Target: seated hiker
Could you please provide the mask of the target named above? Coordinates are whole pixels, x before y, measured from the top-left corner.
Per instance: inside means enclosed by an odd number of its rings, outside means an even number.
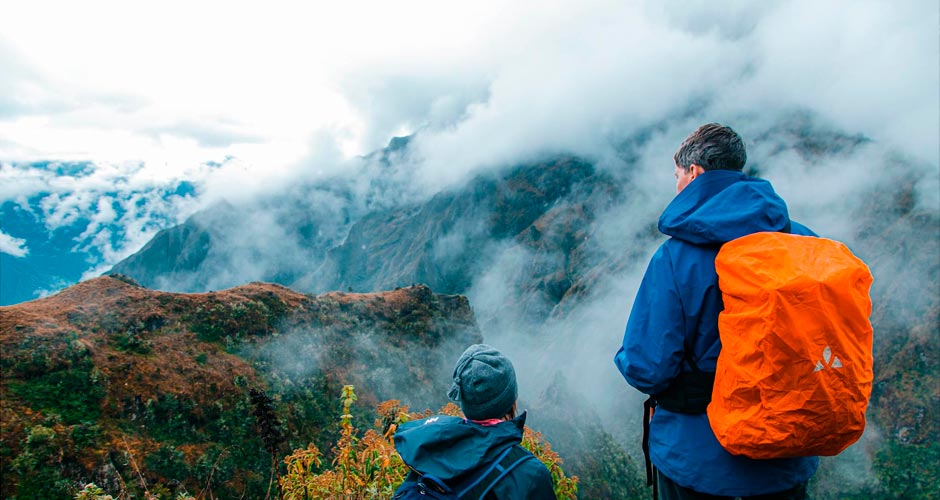
[[[517,386],[513,365],[501,352],[486,344],[476,344],[469,347],[460,357],[454,370],[454,380],[448,396],[459,404],[466,418],[436,416],[402,424],[394,436],[395,446],[402,459],[412,469],[410,474],[396,492],[395,499],[414,498],[510,499],[556,499],[549,470],[532,454],[520,446],[527,413],[516,416]]]

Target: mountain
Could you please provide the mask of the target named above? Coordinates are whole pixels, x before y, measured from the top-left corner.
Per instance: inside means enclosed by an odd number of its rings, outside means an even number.
[[[332,216],[348,223],[325,238],[321,231],[303,229],[330,217],[312,203],[286,210],[280,205],[265,234],[276,226],[278,249],[270,250],[270,238],[256,235],[257,206],[235,207],[227,204],[198,213],[180,226],[163,230],[138,252],[113,267],[112,272],[131,276],[145,286],[193,293],[239,282],[239,277],[270,280],[308,293],[335,290],[372,291],[422,283],[441,293],[466,294],[477,278],[510,248],[526,254],[526,261],[513,286],[521,291],[505,307],[525,312],[526,319],[546,318],[566,297],[579,297],[588,286],[597,252],[589,236],[596,217],[623,199],[623,190],[612,176],[584,160],[567,155],[473,178],[465,185],[439,193],[426,200],[365,211],[356,219],[348,220],[353,208]]]
[[[320,269],[293,286],[332,289],[376,290],[412,283],[426,283],[433,289],[448,293],[465,293],[493,262],[501,245],[521,247],[529,256],[523,275],[528,283],[534,284],[533,292],[518,299],[533,317],[545,317],[565,296],[585,268],[586,234],[597,213],[622,195],[613,178],[582,159],[562,156],[547,161],[517,166],[500,175],[477,177],[458,190],[439,193],[427,201],[370,213],[353,224],[343,244],[331,249]]]
[[[352,224],[377,203],[372,199],[373,193],[360,191],[356,178],[332,176],[315,182],[298,182],[273,195],[260,195],[238,204],[222,201],[193,215],[183,223],[160,231],[137,252],[114,265],[110,272],[131,276],[145,286],[169,291],[196,292],[227,288],[249,281],[273,282],[289,286],[321,265],[329,249],[342,243]],[[357,163],[364,175],[372,169],[381,169],[385,156],[378,156],[376,161],[366,159]],[[368,186],[369,191],[381,189],[381,179]],[[294,288],[306,291],[327,291],[327,288]]]
[[[467,345],[482,340],[471,309],[465,297],[436,294],[421,285],[379,293],[303,295],[274,284],[253,283],[222,291],[192,295],[160,292],[143,288],[124,276],[107,276],[83,282],[50,297],[0,308],[2,454],[3,498],[68,498],[77,485],[91,481],[112,491],[120,491],[119,483],[137,483],[136,467],[151,489],[172,488],[181,480],[190,492],[209,487],[220,498],[263,498],[271,459],[256,429],[251,391],[264,391],[272,400],[289,451],[313,442],[326,450],[339,433],[339,394],[343,384],[355,384],[359,398],[357,418],[363,418],[381,399],[401,399],[415,408],[438,407],[449,386],[452,363]]]

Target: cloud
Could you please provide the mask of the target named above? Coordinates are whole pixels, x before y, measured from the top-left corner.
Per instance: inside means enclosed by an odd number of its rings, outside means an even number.
[[[210,117],[205,120],[186,120],[148,129],[156,137],[167,134],[183,138],[194,138],[199,146],[215,148],[230,146],[239,143],[257,143],[262,141],[261,137],[250,132],[241,130],[238,124]]]
[[[345,87],[345,95],[370,127],[370,145],[378,146],[377,139],[405,130],[421,130],[415,142],[417,179],[431,191],[458,182],[480,170],[561,151],[599,158],[611,155],[619,141],[657,122],[685,117],[764,129],[797,110],[812,110],[823,121],[905,153],[936,170],[938,162],[938,62],[940,58],[934,38],[937,7],[933,2],[912,2],[897,9],[882,2],[831,2],[821,7],[805,0],[772,2],[731,2],[719,11],[706,2],[667,6],[656,2],[620,4],[597,2],[585,7],[560,3],[509,24],[515,29],[501,30],[498,24],[471,54],[441,55],[402,67],[390,60],[354,74],[353,81],[369,82]],[[443,120],[432,118],[434,103],[448,103],[450,111]]]
[[[720,107],[742,112],[750,111],[770,114],[795,107],[811,109],[844,130],[853,130],[907,152],[924,161],[938,163],[937,137],[940,133],[940,94],[937,90],[940,53],[936,40],[937,2],[908,2],[898,5],[875,1],[818,3],[799,0],[779,3],[771,15],[764,16],[749,40],[753,53],[753,69],[749,77],[730,82],[729,91],[721,96]]]
[[[457,123],[424,132],[418,135],[419,155],[426,159],[420,178],[437,185],[455,182],[477,169],[561,151],[591,156],[604,155],[618,139],[651,122],[683,112],[695,98],[708,94],[744,70],[747,60],[741,56],[742,48],[715,36],[698,39],[679,29],[652,24],[636,4],[619,5],[612,4],[596,10],[565,9],[528,20],[519,31],[495,34],[503,37],[501,45],[511,49],[495,55],[494,68],[484,100],[470,101]],[[714,65],[715,54],[725,54],[726,64]]]
[[[22,3],[4,14],[9,21],[0,28],[0,59],[7,70],[1,78],[0,160],[72,159],[144,164],[149,171],[193,171],[201,164],[237,159],[239,167],[226,173],[234,196],[249,190],[268,172],[287,183],[314,170],[348,170],[348,159],[383,146],[390,137],[419,131],[411,172],[428,193],[485,169],[562,150],[601,159],[615,154],[617,142],[652,124],[685,116],[736,122],[772,123],[780,113],[810,108],[828,122],[899,150],[935,169],[938,162],[938,49],[935,41],[936,1],[915,1],[896,6],[873,0],[816,3],[806,0],[781,0],[770,2],[725,1],[719,10],[710,2],[543,2],[538,9],[487,1],[458,6],[422,1],[367,6],[274,3],[262,10],[207,1],[196,8],[177,1],[139,12],[117,2],[97,1],[84,8],[61,6],[53,19],[42,2]],[[325,161],[319,148],[336,149],[341,154]]]
[[[71,105],[66,97],[58,92],[54,81],[41,71],[31,65],[29,61],[12,45],[0,36],[0,60],[4,65],[4,70],[0,77],[0,120],[18,116],[59,112],[69,109]]]
[[[68,252],[85,256],[89,268],[71,270],[75,276],[48,284],[50,292],[70,284],[70,280],[96,277],[141,248],[160,230],[180,223],[205,205],[198,195],[199,184],[183,180],[187,172],[175,178],[172,172],[165,172],[169,178],[157,176],[140,164],[45,162],[25,164],[0,162],[0,203],[11,203],[32,214],[37,223],[44,225],[45,235],[36,232],[42,227],[26,229],[30,234],[19,240],[3,234],[3,252],[23,258],[28,255],[28,247],[49,246],[34,265],[44,269],[48,251]],[[71,238],[70,247],[62,247],[61,239],[52,235],[67,235]],[[212,170],[206,166],[202,170],[187,173],[196,178]]]
[[[129,243],[106,251],[109,260],[143,244],[155,229],[142,221],[155,217],[176,220],[223,199],[249,205],[272,195],[296,201],[312,186],[343,186],[322,192],[323,212],[353,214],[426,197],[490,168],[503,168],[562,151],[589,158],[632,189],[622,213],[610,215],[595,236],[599,249],[614,254],[622,237],[653,221],[669,198],[672,152],[684,136],[704,121],[723,121],[741,131],[798,218],[838,236],[851,237],[846,217],[875,182],[894,182],[889,165],[894,154],[909,164],[919,208],[940,212],[940,115],[940,50],[936,43],[937,2],[926,0],[892,4],[873,0],[818,2],[807,0],[748,1],[663,3],[651,1],[545,1],[537,8],[486,1],[456,6],[423,1],[361,6],[274,3],[263,9],[209,2],[194,7],[177,1],[139,11],[115,1],[63,7],[52,17],[42,2],[22,2],[7,12],[0,33],[0,59],[9,70],[0,75],[0,151],[0,200],[21,200],[40,191],[50,193],[43,206],[50,230],[96,212],[102,192],[143,193],[185,179],[200,187],[194,199],[164,203],[149,197],[141,204],[164,208],[149,213],[128,205],[119,221]],[[798,113],[810,113],[815,121],[871,142],[820,167],[794,153],[773,153],[779,123]],[[58,176],[1,162],[36,159],[86,159],[97,165],[91,176]],[[385,145],[391,136],[417,131],[407,154],[388,165],[355,157]],[[95,247],[109,248],[101,236]]]
[[[29,249],[26,246],[26,240],[13,237],[1,231],[0,232],[0,251],[15,257],[24,257],[29,253]]]

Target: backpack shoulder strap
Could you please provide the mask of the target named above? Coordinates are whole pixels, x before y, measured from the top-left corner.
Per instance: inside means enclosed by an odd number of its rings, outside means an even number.
[[[482,473],[472,475],[465,484],[457,485],[454,489],[460,498],[470,500],[482,500],[500,480],[524,461],[537,458],[520,445],[514,445],[502,452],[499,457],[489,465],[483,467]]]

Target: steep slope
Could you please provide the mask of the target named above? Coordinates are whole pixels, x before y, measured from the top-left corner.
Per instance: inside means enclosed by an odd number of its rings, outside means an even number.
[[[336,290],[372,291],[422,283],[441,293],[464,293],[491,262],[499,246],[519,246],[532,256],[521,276],[527,293],[519,296],[520,308],[531,311],[531,318],[545,318],[587,268],[585,242],[596,213],[621,200],[622,192],[611,177],[581,159],[564,156],[474,178],[466,185],[438,194],[426,201],[396,205],[362,213],[357,219],[348,220],[352,212],[336,213],[333,218],[348,222],[347,229],[337,229],[327,238],[317,230],[304,229],[306,224],[329,219],[328,214],[318,213],[315,204],[278,209],[277,216],[264,218],[280,229],[272,238],[284,246],[269,252],[269,239],[254,231],[257,207],[235,207],[225,204],[196,215],[182,225],[162,232],[139,252],[114,266],[113,272],[128,275],[146,286],[178,291],[206,291],[221,283],[232,284],[251,279],[271,280],[301,290],[316,292]],[[250,241],[239,240],[237,234],[250,234]],[[399,140],[389,147],[405,148]]]
[[[890,189],[872,190],[856,214],[856,251],[870,267],[875,279],[872,289],[874,338],[874,384],[867,414],[868,424],[866,433],[855,452],[850,448],[844,460],[824,459],[815,480],[815,496],[819,498],[937,498],[937,486],[940,476],[940,357],[940,220],[935,213],[916,206],[913,183],[903,182],[904,169],[901,163],[896,173],[899,182]]]
[[[266,391],[272,399],[289,450],[316,441],[324,450],[337,433],[337,397],[342,384],[356,384],[363,413],[381,399],[400,398],[416,407],[441,406],[452,362],[467,345],[482,340],[467,301],[464,297],[433,294],[424,286],[370,294],[333,293],[309,297],[272,284],[256,283],[214,293],[187,295],[151,291],[120,277],[103,277],[78,284],[54,296],[0,309],[2,457],[4,498],[64,498],[77,484],[91,480],[119,492],[119,483],[173,489],[182,480],[189,492],[208,487],[222,497],[263,498],[270,464],[252,414],[251,390]]]
[[[323,263],[329,250],[344,243],[351,225],[370,213],[382,211],[406,202],[408,198],[402,196],[404,180],[391,175],[395,169],[394,165],[406,152],[410,137],[392,138],[387,147],[350,162],[342,173],[312,173],[279,187],[275,193],[260,192],[250,197],[233,202],[222,201],[195,214],[182,224],[163,230],[137,252],[113,266],[111,272],[131,276],[144,286],[168,291],[199,292],[232,287],[252,280],[278,283],[306,291],[323,291],[337,289],[325,286],[300,288],[297,284]]]
[[[569,157],[560,157],[546,162],[520,166],[499,176],[479,177],[457,190],[439,193],[427,202],[369,214],[354,224],[343,244],[331,250],[322,268],[297,285],[302,288],[371,290],[424,282],[435,290],[447,293],[464,293],[491,264],[499,246],[523,246],[532,256],[522,274],[531,284],[531,295],[518,298],[536,304],[549,304],[548,308],[532,308],[532,318],[546,317],[550,307],[559,302],[583,268],[580,250],[596,211],[610,204],[620,193],[612,178],[585,161]]]
[[[875,327],[875,378],[869,415],[883,431],[887,440],[907,445],[930,445],[937,454],[934,465],[940,465],[937,438],[940,434],[940,256],[940,217],[917,206],[913,182],[899,182],[894,189],[873,191],[858,215],[860,222],[858,252],[865,257],[874,274],[872,321]]]
[[[168,276],[170,280],[179,281],[184,279],[180,275],[193,272],[200,268],[209,256],[213,237],[211,231],[212,225],[221,222],[210,218],[205,212],[194,215],[183,224],[159,231],[141,250],[118,264],[112,269],[113,273],[131,276],[149,276],[153,275]],[[230,205],[224,203],[215,209],[220,212],[229,209]]]
[[[237,204],[221,202],[195,214],[182,224],[162,230],[139,251],[113,266],[111,272],[130,276],[145,286],[168,291],[199,292],[227,288],[251,281],[265,281],[289,285],[305,273],[321,264],[328,249],[341,243],[357,205],[342,182],[335,185],[298,187],[297,191],[272,199],[263,199]]]

